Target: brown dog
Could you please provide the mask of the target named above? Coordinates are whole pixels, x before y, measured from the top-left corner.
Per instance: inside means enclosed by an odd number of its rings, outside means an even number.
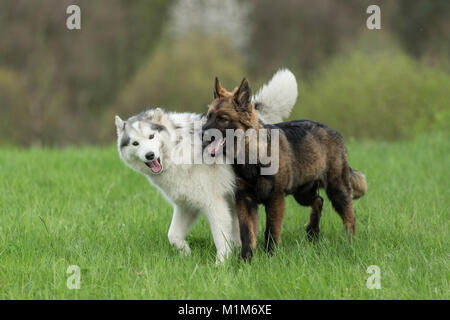
[[[300,120],[268,125],[261,122],[255,112],[256,107],[250,100],[251,95],[248,81],[244,78],[239,88],[230,93],[222,87],[216,77],[214,92],[214,99],[210,105],[207,115],[207,121],[203,127],[203,133],[207,135],[209,129],[218,129],[225,137],[227,129],[255,129],[257,136],[262,129],[279,129],[278,150],[271,150],[271,144],[262,144],[255,139],[246,139],[244,149],[235,153],[234,158],[238,157],[240,152],[249,152],[249,142],[258,143],[258,148],[267,148],[267,154],[278,152],[278,172],[273,175],[261,175],[261,163],[251,164],[246,161],[244,164],[233,163],[237,178],[236,204],[240,226],[240,232],[242,244],[242,258],[249,261],[253,255],[252,251],[255,247],[258,227],[258,204],[264,204],[266,209],[265,249],[270,253],[280,239],[285,208],[285,195],[292,195],[301,206],[311,206],[310,218],[306,229],[309,236],[313,238],[318,236],[323,201],[318,192],[319,188],[324,188],[333,206],[342,219],[347,233],[355,234],[355,223],[352,200],[365,194],[367,188],[365,176],[361,173],[350,168],[347,161],[347,155],[343,139],[339,133],[322,124],[307,120]],[[226,147],[223,140],[220,145],[226,155]],[[216,147],[211,148],[216,154],[219,145],[216,140]]]

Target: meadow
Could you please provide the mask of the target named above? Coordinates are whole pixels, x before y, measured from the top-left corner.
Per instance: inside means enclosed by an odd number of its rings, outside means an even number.
[[[352,241],[346,238],[341,221],[326,198],[324,207],[319,242],[308,242],[304,228],[308,219],[309,208],[300,207],[289,197],[281,243],[274,256],[268,256],[262,251],[265,211],[260,208],[260,232],[258,238],[258,249],[251,264],[238,263],[238,249],[225,265],[215,266],[215,249],[206,219],[200,219],[187,237],[193,253],[189,258],[181,256],[171,248],[167,239],[172,209],[159,192],[147,183],[145,178],[125,167],[120,160],[115,146],[54,149],[48,148],[0,148],[0,299],[450,299],[449,239],[450,197],[449,183],[450,146],[448,133],[439,132],[397,142],[351,141],[347,143],[351,167],[366,173],[369,193],[355,202],[357,237]],[[81,267],[81,285],[79,290],[68,290],[66,283],[70,264]],[[367,267],[377,265],[381,273],[381,289],[370,289],[365,285],[368,278]]]

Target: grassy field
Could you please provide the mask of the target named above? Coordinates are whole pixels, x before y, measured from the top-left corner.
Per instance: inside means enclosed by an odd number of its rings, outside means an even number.
[[[449,169],[450,159],[449,135],[433,134],[402,142],[350,142],[348,147],[351,166],[364,172],[368,178],[369,191],[365,197],[355,202],[357,237],[352,243],[346,239],[340,219],[326,199],[321,226],[321,239],[316,243],[307,242],[304,229],[310,209],[298,206],[289,197],[281,244],[275,256],[267,257],[261,249],[265,214],[261,214],[258,250],[251,264],[237,263],[237,250],[232,259],[220,267],[214,266],[215,248],[205,218],[199,220],[188,236],[192,251],[191,257],[182,257],[172,250],[166,236],[171,217],[171,207],[146,180],[123,165],[114,146],[102,148],[87,147],[58,150],[42,149],[21,150],[0,148],[0,299],[124,299],[380,299],[449,299],[450,217]],[[78,265],[81,269],[81,289],[69,290],[66,285],[68,265]],[[381,289],[369,290],[366,285],[369,265],[378,265],[381,271]]]

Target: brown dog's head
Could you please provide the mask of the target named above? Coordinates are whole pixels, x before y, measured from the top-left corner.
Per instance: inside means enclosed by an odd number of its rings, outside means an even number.
[[[259,124],[258,118],[251,99],[251,92],[247,78],[243,79],[239,87],[230,92],[222,87],[216,76],[214,87],[214,99],[210,105],[207,114],[207,121],[202,127],[204,147],[208,146],[208,151],[212,156],[221,151],[225,143],[226,131],[228,129],[236,130],[240,129],[244,131],[248,129],[257,129]],[[213,140],[219,131],[222,137],[221,139]]]

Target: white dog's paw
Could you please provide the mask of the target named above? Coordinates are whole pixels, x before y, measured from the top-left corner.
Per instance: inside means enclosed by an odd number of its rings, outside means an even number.
[[[189,256],[191,254],[191,250],[189,246],[186,241],[181,242],[183,243],[178,243],[177,247],[176,245],[175,247],[179,253],[183,255],[184,256]]]
[[[232,241],[232,246],[236,248],[240,248],[242,246],[241,239],[239,238],[233,238]]]
[[[184,256],[188,256],[191,254],[191,250],[189,246],[186,241],[183,241],[171,239],[170,242],[173,247],[174,248],[180,253]]]
[[[191,254],[191,250],[189,246],[188,247],[187,242],[183,247],[178,249],[182,255],[187,256],[189,256]]]
[[[228,252],[218,253],[217,252],[215,264],[217,266],[224,264],[225,261],[230,258],[231,255],[231,251],[226,251]]]
[[[215,265],[218,266],[222,265],[224,262],[225,260],[222,256],[218,257],[220,256],[216,256]]]

